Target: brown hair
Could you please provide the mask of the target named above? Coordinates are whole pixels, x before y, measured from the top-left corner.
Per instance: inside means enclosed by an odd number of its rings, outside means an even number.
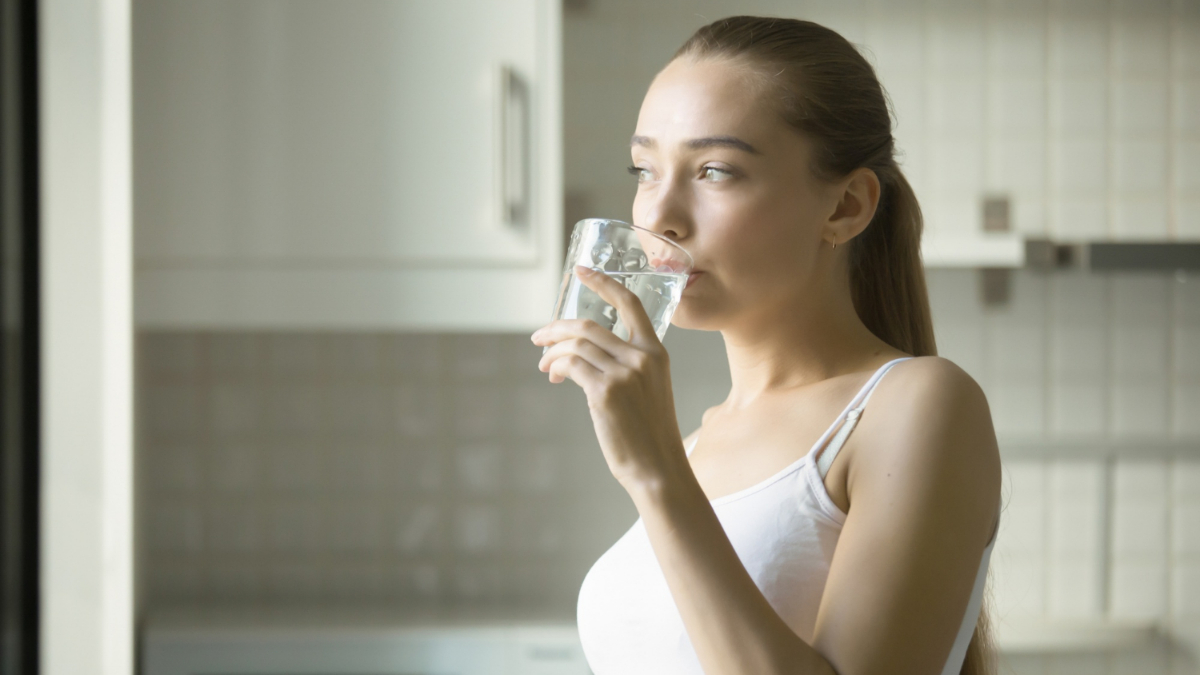
[[[870,225],[849,243],[849,278],[855,311],[869,330],[893,347],[916,356],[937,354],[920,252],[923,221],[917,198],[895,160],[895,146],[887,98],[870,63],[844,38],[836,32],[812,22],[791,19],[737,16],[721,19],[699,29],[676,53],[675,58],[723,58],[746,64],[778,102],[783,119],[813,142],[815,153],[813,171],[821,178],[838,179],[863,166],[875,172],[881,183],[880,203]],[[961,670],[962,675],[989,675],[996,672],[987,612],[983,609],[976,627]]]
[[[856,312],[869,330],[893,347],[916,356],[937,354],[920,253],[922,216],[915,194],[894,159],[895,148],[887,99],[870,63],[840,34],[812,22],[777,18],[738,16],[721,19],[699,29],[677,52],[675,57],[724,58],[747,64],[775,95],[784,119],[815,144],[814,172],[822,178],[837,179],[862,166],[873,170],[881,182],[881,198],[872,222],[848,247],[851,291]]]

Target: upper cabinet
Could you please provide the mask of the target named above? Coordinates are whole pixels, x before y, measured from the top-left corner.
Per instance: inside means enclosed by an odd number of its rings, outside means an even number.
[[[136,321],[146,327],[525,330],[548,320],[562,265],[560,3],[556,0],[240,0],[236,2],[141,2],[133,4]]]

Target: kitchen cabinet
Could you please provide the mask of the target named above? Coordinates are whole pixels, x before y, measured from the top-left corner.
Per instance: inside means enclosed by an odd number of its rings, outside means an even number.
[[[456,330],[526,330],[542,324],[550,314],[562,262],[560,3],[555,0],[250,0],[207,2],[136,1],[133,10],[135,320],[141,327]]]

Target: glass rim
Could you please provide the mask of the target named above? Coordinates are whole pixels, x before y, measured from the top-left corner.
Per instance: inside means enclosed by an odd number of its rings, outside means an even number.
[[[683,253],[686,257],[687,266],[689,270],[694,267],[694,260],[689,251],[670,239],[662,235],[645,228],[623,221],[617,219],[597,217],[583,218],[575,223],[576,227],[582,223],[594,222],[609,223],[614,223],[633,230],[643,232],[658,239]]]

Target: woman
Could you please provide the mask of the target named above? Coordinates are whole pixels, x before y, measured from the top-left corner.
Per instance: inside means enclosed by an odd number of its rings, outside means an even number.
[[[729,359],[733,386],[725,402],[705,412],[701,428],[683,440],[675,421],[667,355],[636,298],[613,279],[577,267],[581,280],[616,307],[633,334],[627,343],[591,322],[556,321],[534,333],[533,343],[550,347],[538,366],[556,383],[569,378],[584,389],[606,463],[639,509],[640,519],[591,569],[581,589],[577,616],[585,653],[596,675],[643,673],[905,675],[989,671],[980,601],[998,518],[1000,467],[986,399],[973,379],[936,355],[919,254],[921,216],[914,195],[896,164],[885,97],[870,65],[840,35],[810,22],[733,16],[700,29],[656,77],[644,98],[631,148],[638,185],[633,222],[681,243],[697,262],[673,322],[685,328],[722,331]]]

